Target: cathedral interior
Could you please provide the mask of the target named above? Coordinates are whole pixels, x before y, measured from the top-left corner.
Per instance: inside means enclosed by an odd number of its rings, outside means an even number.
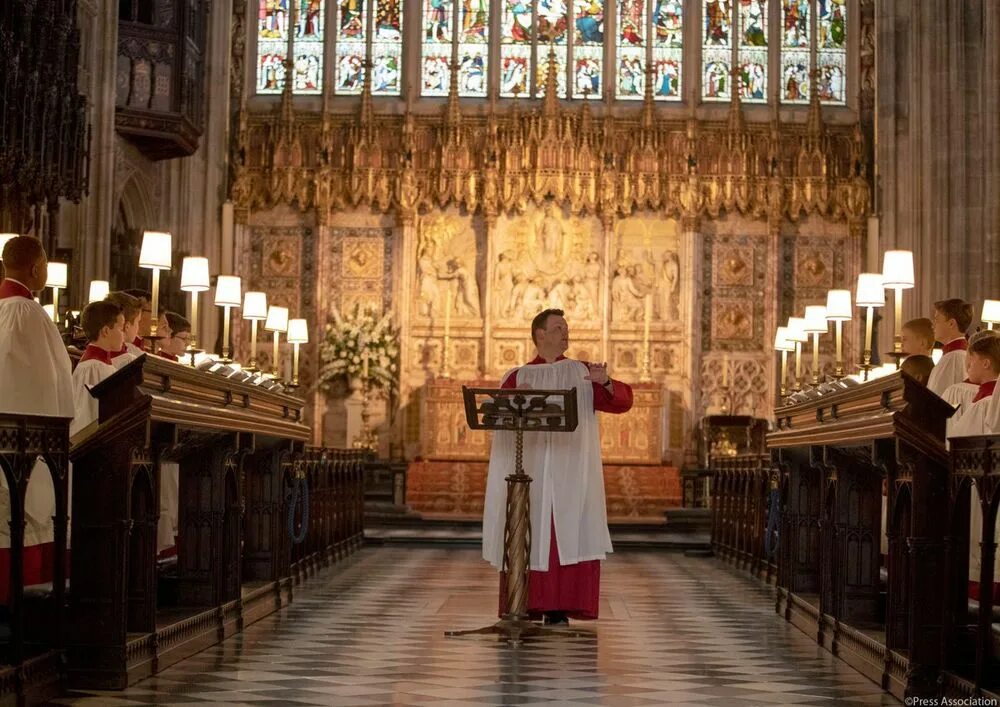
[[[1000,213],[1000,5],[985,0],[25,0],[0,6],[0,42],[8,69],[0,74],[0,239],[24,234],[41,240],[51,265],[41,301],[78,359],[80,310],[109,291],[146,290],[154,313],[176,312],[191,320],[190,365],[148,359],[101,384],[98,431],[80,441],[54,422],[0,411],[5,528],[0,555],[0,704],[701,704],[898,704],[903,698],[1000,700],[1000,577],[995,558],[1000,496],[1000,433],[946,443],[947,405],[897,368],[901,321],[930,316],[936,301],[960,297],[976,308],[971,332],[1000,322]],[[466,389],[488,389],[534,356],[531,319],[546,307],[563,311],[571,329],[568,358],[603,363],[635,392],[630,412],[599,418],[607,517],[617,552],[606,564],[600,623],[514,646],[443,634],[489,621],[496,606],[495,573],[476,556],[493,433],[473,424]],[[33,459],[46,458],[50,551],[32,553]],[[886,253],[908,252],[909,277],[865,304],[860,279],[888,269]],[[171,472],[178,534],[169,553],[156,540]],[[831,309],[798,341],[781,338],[786,325],[820,304]],[[833,292],[847,291],[846,314],[833,317]],[[146,247],[165,233],[165,262]],[[805,395],[854,376],[856,385]]]

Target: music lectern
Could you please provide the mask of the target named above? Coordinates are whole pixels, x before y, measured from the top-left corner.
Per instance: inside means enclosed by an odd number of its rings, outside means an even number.
[[[519,645],[523,637],[545,633],[547,629],[528,620],[527,607],[531,541],[530,532],[530,477],[523,468],[523,434],[538,432],[573,432],[578,424],[576,389],[559,390],[502,389],[468,388],[463,386],[463,396],[467,421],[470,428],[515,433],[515,467],[512,474],[506,477],[507,487],[503,568],[507,575],[507,613],[495,624],[479,629],[446,632],[446,636],[458,636],[474,634],[498,634],[514,645]]]

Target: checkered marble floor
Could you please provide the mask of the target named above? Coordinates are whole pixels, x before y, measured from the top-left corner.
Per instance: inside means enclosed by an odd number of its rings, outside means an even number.
[[[55,704],[92,705],[360,705],[606,705],[613,706],[877,705],[899,703],[826,652],[774,613],[771,595],[757,583],[715,560],[654,551],[628,551],[613,555],[603,566],[601,621],[572,624],[585,634],[575,638],[559,630],[514,650],[488,637],[445,638],[444,631],[487,625],[495,619],[497,576],[471,548],[371,547],[297,591],[294,603],[235,637],[123,692],[75,692]]]

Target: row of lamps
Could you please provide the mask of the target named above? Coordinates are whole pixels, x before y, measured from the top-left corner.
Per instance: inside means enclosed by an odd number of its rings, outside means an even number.
[[[785,397],[788,391],[786,385],[789,353],[795,353],[795,392],[802,389],[802,345],[812,340],[812,386],[821,383],[819,367],[819,336],[828,333],[830,321],[835,324],[836,346],[835,378],[845,377],[843,353],[843,323],[853,318],[852,296],[850,291],[845,289],[828,290],[826,305],[812,305],[805,307],[804,317],[790,317],[785,325],[777,328],[774,345],[781,356],[781,396]],[[891,250],[884,253],[882,273],[859,273],[853,305],[866,310],[865,342],[861,367],[863,379],[867,379],[872,366],[872,330],[875,308],[885,306],[885,289],[894,290],[894,331],[893,356],[899,361],[902,357],[902,308],[903,290],[913,288],[915,284],[913,257],[912,251]],[[1000,321],[1000,300],[986,299],[983,305],[981,320],[991,329]]]
[[[216,280],[214,304],[224,309],[224,327],[221,363],[231,363],[229,341],[232,309],[242,308],[243,318],[251,322],[251,365],[245,369],[256,373],[258,334],[258,322],[264,321],[264,330],[272,334],[273,349],[271,375],[276,378],[280,377],[280,338],[282,333],[286,333],[288,343],[293,345],[292,386],[298,386],[300,346],[309,342],[308,321],[303,318],[289,319],[288,308],[279,306],[268,306],[266,293],[258,291],[243,292],[240,276],[219,275]],[[152,271],[150,339],[156,341],[159,316],[159,286],[160,272],[172,270],[172,236],[169,232],[146,231],[143,235],[138,266]],[[197,347],[199,294],[212,289],[208,258],[193,256],[184,258],[182,263],[180,289],[190,294],[192,332],[188,350],[193,363],[194,355],[201,352]],[[58,322],[60,290],[68,288],[68,265],[64,263],[49,261],[46,287],[53,289],[53,304],[44,306],[54,322]],[[105,280],[94,280],[89,283],[88,302],[101,301],[110,293],[110,283]],[[0,233],[0,254],[6,242],[18,234]]]

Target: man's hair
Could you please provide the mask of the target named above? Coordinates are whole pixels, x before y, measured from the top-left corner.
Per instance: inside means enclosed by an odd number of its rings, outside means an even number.
[[[142,313],[142,305],[139,299],[123,291],[116,291],[111,293],[106,297],[106,301],[114,302],[119,308],[124,317],[126,322],[132,322]]]
[[[174,335],[181,333],[190,332],[192,328],[189,320],[180,314],[170,311],[166,311],[163,315],[169,328]]]
[[[1000,373],[1000,337],[995,335],[991,336],[980,336],[975,339],[968,349],[968,353],[974,353],[990,360],[991,364],[991,368],[994,373]]]
[[[955,319],[959,330],[964,333],[967,331],[973,319],[973,306],[961,299],[955,298],[935,302],[933,306],[936,311],[940,313],[948,319]]]
[[[932,358],[922,354],[920,355],[910,355],[901,363],[901,370],[909,375],[922,385],[926,385],[934,365]]]
[[[45,253],[44,248],[40,240],[29,236],[17,236],[7,242],[4,246],[2,254],[3,266],[9,272],[28,272]]]
[[[148,291],[138,288],[130,288],[123,291],[127,294],[135,298],[139,299],[143,299],[147,302],[152,302],[152,294]]]
[[[109,299],[91,302],[83,309],[81,316],[81,327],[89,342],[95,342],[100,336],[101,330],[107,326],[113,327],[117,320],[118,316],[123,314],[122,309],[117,303]]]
[[[912,331],[913,333],[922,338],[928,343],[929,347],[933,347],[935,339],[933,328],[933,324],[931,320],[927,318],[918,318],[907,321],[902,328]]]
[[[533,343],[537,343],[535,332],[538,330],[544,331],[546,329],[547,321],[550,316],[564,316],[564,310],[551,308],[549,309],[545,309],[534,317],[531,324],[531,336]]]

